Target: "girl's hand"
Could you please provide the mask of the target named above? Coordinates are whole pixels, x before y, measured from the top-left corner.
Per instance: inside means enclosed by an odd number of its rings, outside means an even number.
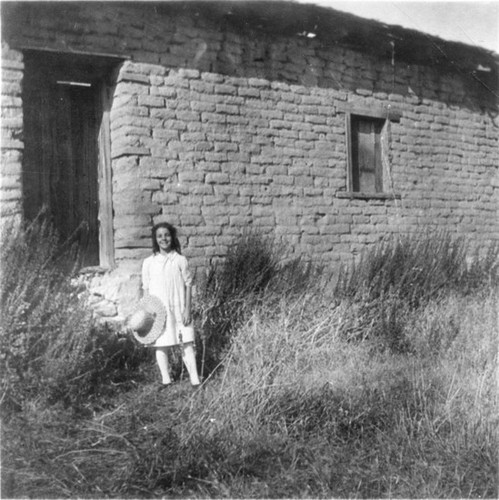
[[[182,318],[184,326],[188,326],[191,322],[191,315],[190,311],[186,309],[184,312],[183,311]]]

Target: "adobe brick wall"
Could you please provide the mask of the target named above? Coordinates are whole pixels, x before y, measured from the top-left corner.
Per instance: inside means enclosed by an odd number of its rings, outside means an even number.
[[[141,259],[150,253],[150,223],[165,219],[179,226],[183,249],[195,267],[201,268],[211,259],[223,256],[232,240],[250,225],[283,237],[292,255],[307,255],[333,265],[346,261],[370,244],[391,233],[410,232],[429,226],[465,236],[478,249],[499,241],[498,127],[487,108],[491,101],[476,84],[458,74],[440,73],[433,67],[410,65],[403,62],[377,59],[337,46],[325,47],[318,41],[301,37],[252,36],[224,30],[206,18],[157,16],[152,6],[75,4],[63,8],[64,15],[53,5],[34,5],[16,18],[16,29],[6,35],[2,60],[4,70],[2,94],[3,157],[2,214],[19,214],[21,194],[20,173],[22,158],[22,53],[14,47],[40,45],[54,49],[123,54],[130,58],[119,69],[111,115],[114,227],[117,268],[110,276],[117,284],[110,292],[108,276],[96,276],[92,286],[105,301],[96,300],[104,316],[124,315],[136,296],[128,291],[130,275],[136,283]],[[390,124],[389,184],[400,199],[353,199],[342,197],[347,181],[345,106],[349,104],[400,110],[401,120]]]
[[[0,215],[2,222],[2,227],[10,221],[14,222],[19,220],[21,216],[21,174],[23,143],[22,139],[23,117],[21,87],[24,66],[21,53],[9,49],[8,45],[2,42],[1,77],[2,81],[0,121],[1,125],[1,152],[0,175]]]

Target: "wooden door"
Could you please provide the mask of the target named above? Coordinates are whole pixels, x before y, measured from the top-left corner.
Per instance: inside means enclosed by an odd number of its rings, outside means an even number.
[[[34,218],[43,206],[47,208],[63,242],[77,242],[81,252],[83,266],[99,265],[99,205],[98,192],[99,132],[102,113],[100,104],[101,84],[91,73],[83,71],[81,67],[56,58],[26,57],[25,62],[25,77],[23,90],[25,149],[23,167],[24,211],[28,219]]]

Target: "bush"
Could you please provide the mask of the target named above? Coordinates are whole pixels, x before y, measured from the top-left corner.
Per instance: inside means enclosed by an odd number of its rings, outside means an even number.
[[[230,247],[224,261],[210,267],[205,281],[200,288],[200,293],[197,301],[195,314],[200,325],[200,343],[202,347],[201,360],[201,370],[203,375],[211,373],[220,365],[234,332],[244,323],[257,305],[277,297],[272,293],[265,293],[274,290],[279,290],[281,297],[287,294],[306,291],[319,271],[309,263],[301,259],[287,260],[282,246],[276,243],[275,238],[252,231],[248,231]]]
[[[76,405],[83,399],[97,390],[97,386],[103,381],[107,383],[114,378],[119,380],[130,366],[137,367],[144,354],[139,354],[131,341],[119,341],[117,337],[95,322],[90,309],[85,306],[85,294],[74,285],[72,279],[78,268],[78,248],[61,245],[59,235],[42,213],[37,219],[25,227],[17,226],[4,231],[1,247],[2,271],[0,285],[0,308],[2,320],[0,327],[0,380],[1,402],[4,415],[21,408],[25,402],[35,398],[51,402],[59,400]]]

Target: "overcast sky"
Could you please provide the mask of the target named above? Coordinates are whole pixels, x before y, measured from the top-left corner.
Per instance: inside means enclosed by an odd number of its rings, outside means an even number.
[[[400,0],[388,1],[365,1],[355,0],[345,1],[323,0],[298,0],[302,2],[327,6],[363,17],[418,30],[448,40],[458,41],[472,45],[477,45],[499,53],[499,0],[491,1],[452,1],[446,2],[430,0],[417,2]]]

